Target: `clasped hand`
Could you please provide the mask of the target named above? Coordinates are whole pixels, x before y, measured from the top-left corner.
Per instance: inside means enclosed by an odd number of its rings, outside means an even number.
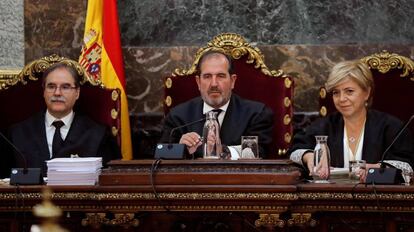
[[[188,150],[189,154],[193,154],[202,143],[202,137],[198,134],[195,132],[190,132],[185,134],[184,134],[181,138],[179,142],[181,144],[185,144]],[[215,134],[211,131],[209,131],[207,139],[207,150],[210,154],[214,148],[214,146],[216,142],[216,138]]]

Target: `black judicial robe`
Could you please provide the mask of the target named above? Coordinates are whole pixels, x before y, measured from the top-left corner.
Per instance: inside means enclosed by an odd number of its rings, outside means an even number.
[[[233,93],[220,130],[221,143],[228,146],[233,145],[240,145],[241,141],[241,136],[246,135],[256,135],[259,139],[259,154],[263,157],[269,154],[270,150],[269,148],[272,141],[273,117],[273,111],[267,107],[262,103],[244,99]],[[167,116],[164,122],[163,132],[160,141],[162,143],[167,143],[171,141],[173,143],[178,143],[183,134],[191,132],[195,132],[202,136],[202,132],[204,121],[176,130],[170,138],[170,131],[174,128],[203,118],[203,101],[201,97],[196,97],[173,108]],[[199,147],[194,155],[197,157],[202,157],[201,147]]]
[[[109,161],[115,159],[120,159],[121,155],[119,147],[115,139],[104,125],[99,124],[86,116],[76,113],[66,138],[61,149],[55,158],[68,157],[72,154],[77,154],[81,157],[102,157],[104,166]],[[10,134],[11,140],[25,157],[27,161],[28,167],[33,167],[42,168],[44,173],[47,171],[45,161],[50,159],[49,149],[47,143],[45,127],[45,111],[38,113],[23,121],[14,125],[10,129]],[[17,156],[11,167],[20,167],[23,165]]]

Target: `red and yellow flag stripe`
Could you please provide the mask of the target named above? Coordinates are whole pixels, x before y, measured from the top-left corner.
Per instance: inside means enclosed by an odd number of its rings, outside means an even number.
[[[121,148],[123,159],[127,160],[132,159],[131,135],[129,117],[128,106],[126,94],[126,86],[120,38],[118,14],[117,13],[117,4],[116,0],[88,0],[87,14],[86,17],[84,39],[85,44],[80,57],[80,62],[84,67],[88,65],[91,76],[101,80],[105,87],[110,88],[119,88],[121,91],[121,127],[119,133],[121,133]]]

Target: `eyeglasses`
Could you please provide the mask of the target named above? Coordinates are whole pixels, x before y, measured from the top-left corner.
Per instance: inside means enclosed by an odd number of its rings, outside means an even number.
[[[54,84],[49,84],[45,86],[45,91],[49,93],[54,93],[58,88],[63,94],[67,94],[69,93],[73,90],[79,88],[75,86],[71,86],[70,84],[65,84],[58,86]]]

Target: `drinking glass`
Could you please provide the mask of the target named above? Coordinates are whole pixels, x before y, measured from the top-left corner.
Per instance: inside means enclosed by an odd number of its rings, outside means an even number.
[[[403,183],[407,186],[409,186],[411,183],[413,175],[413,173],[403,169],[402,171],[402,175],[405,183]]]
[[[330,175],[330,153],[329,148],[327,144],[328,136],[320,135],[316,136],[315,137],[316,141],[316,145],[314,149],[314,153],[313,166],[312,174],[313,182],[318,183],[332,183],[329,181]]]
[[[203,147],[203,158],[206,159],[219,159],[222,152],[222,147],[219,132],[220,134],[220,128],[217,119],[217,112],[211,111],[209,112],[208,112],[206,117],[206,121],[203,128],[203,137],[202,135],[203,141],[202,139]]]
[[[353,160],[349,161],[349,178],[352,183],[358,183],[360,182],[360,178],[361,172],[365,172],[366,168],[366,161],[364,160]]]
[[[259,158],[258,143],[258,136],[242,136],[241,139],[241,153],[240,158],[245,159],[252,159]]]

